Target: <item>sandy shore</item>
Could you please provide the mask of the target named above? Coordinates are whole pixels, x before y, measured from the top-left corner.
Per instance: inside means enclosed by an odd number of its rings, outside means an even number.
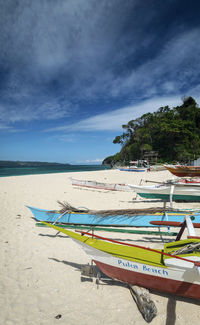
[[[88,256],[70,239],[61,234],[56,237],[53,229],[42,228],[36,227],[30,211],[24,205],[30,205],[40,208],[55,209],[60,208],[56,200],[65,201],[76,207],[86,207],[90,209],[115,209],[140,208],[163,205],[159,202],[148,203],[142,199],[135,200],[137,194],[130,192],[119,192],[75,187],[71,185],[70,177],[86,180],[93,180],[111,183],[130,183],[139,184],[141,179],[156,181],[171,179],[171,174],[167,171],[144,173],[132,173],[115,170],[104,170],[106,171],[54,174],[10,177],[0,178],[1,233],[0,257],[1,261],[0,282],[0,325],[44,325],[59,324],[72,325],[76,324],[83,325],[115,325],[146,324],[137,308],[129,291],[126,286],[101,283],[98,289],[95,281],[81,281],[81,266],[90,262]],[[192,300],[179,298],[160,294],[152,293],[152,297],[158,310],[158,314],[150,324],[174,325],[199,324],[200,314],[200,304]],[[100,233],[109,237],[128,239],[134,243],[138,242],[150,246],[162,246],[161,238],[133,235]],[[193,203],[185,204],[177,203],[173,207],[188,208],[199,208],[199,203]],[[60,314],[60,319],[54,318]]]

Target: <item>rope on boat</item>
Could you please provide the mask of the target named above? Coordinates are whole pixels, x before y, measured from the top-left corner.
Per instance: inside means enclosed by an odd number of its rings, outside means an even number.
[[[200,252],[200,243],[191,243],[193,244],[189,244],[179,249],[172,252],[171,255],[175,255],[186,254],[192,253],[194,251]]]

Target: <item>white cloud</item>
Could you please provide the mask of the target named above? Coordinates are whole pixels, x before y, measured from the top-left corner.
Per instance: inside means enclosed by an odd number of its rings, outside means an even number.
[[[18,105],[11,104],[5,105],[0,105],[0,120],[3,123],[14,123],[23,121],[46,120],[53,120],[69,116],[71,113],[71,103],[59,104],[59,98],[57,102],[54,98],[51,102],[48,98],[44,104],[41,99],[33,103],[32,102],[32,106],[26,99],[19,101]],[[74,111],[77,109],[74,107]]]
[[[139,90],[144,96],[147,95],[156,96],[159,92],[166,95],[173,94],[180,92],[183,87],[189,88],[192,81],[199,79],[200,63],[199,59],[200,53],[200,44],[199,42],[200,28],[195,29],[177,34],[166,43],[165,42],[163,47],[158,49],[157,55],[153,58],[143,62],[143,64],[139,65],[134,69],[130,70],[130,73],[124,76],[120,76],[113,81],[111,90],[114,96],[118,96],[122,94],[130,93],[131,89],[138,92]]]
[[[146,113],[150,112],[154,112],[161,107],[167,105],[171,107],[174,107],[181,104],[181,96],[176,96],[172,97],[166,97],[156,98],[142,102],[142,103],[126,107],[112,111],[102,114],[97,115],[70,125],[66,125],[45,130],[45,132],[69,132],[74,131],[81,132],[83,131],[88,132],[93,131],[91,132],[100,131],[118,131],[122,129],[122,125],[128,123],[130,120],[135,119]]]
[[[148,15],[139,30],[136,21],[131,18],[132,29],[137,29],[137,33],[123,32],[132,11],[132,17],[138,16],[136,8],[139,0],[126,1],[122,6],[121,0],[106,0],[96,1],[90,0],[86,1],[78,0],[42,1],[21,0],[14,7],[11,0],[7,0],[6,5],[2,5],[0,16],[0,45],[2,49],[0,53],[0,60],[9,67],[5,87],[9,92],[10,97],[14,100],[16,96],[13,92],[17,94],[27,87],[30,101],[35,96],[39,97],[42,91],[48,89],[56,81],[60,81],[59,87],[62,88],[62,96],[84,99],[100,97],[105,90],[112,97],[112,84],[115,79],[113,72],[116,66],[120,65],[123,71],[123,63],[137,51],[138,40],[144,28],[152,17],[153,11],[148,7]],[[144,44],[148,41],[143,36],[144,40],[140,43]]]
[[[5,125],[7,124],[0,123],[0,131],[8,133],[15,133],[24,132],[27,130],[23,129],[15,128],[11,126]]]
[[[87,163],[100,163],[105,159],[101,158],[95,158],[97,159],[92,159],[84,161]]]
[[[93,159],[79,160],[74,163],[81,164],[98,164],[102,163],[102,161],[106,158],[95,158],[97,159]]]
[[[13,0],[6,0],[1,9],[0,18],[0,61],[7,69],[6,78],[1,91],[0,121],[6,125],[23,121],[28,122],[35,120],[56,120],[78,114],[78,106],[82,101],[91,105],[83,106],[88,116],[93,114],[90,100],[101,102],[116,100],[123,96],[131,103],[133,98],[141,100],[158,97],[144,104],[128,106],[105,114],[100,114],[73,124],[50,129],[54,131],[65,131],[120,130],[122,124],[141,115],[147,110],[151,111],[170,102],[163,102],[161,95],[168,100],[175,94],[185,95],[185,91],[189,95],[188,91],[192,83],[197,90],[199,86],[200,56],[199,28],[191,28],[177,26],[173,35],[169,25],[169,31],[157,51],[152,51],[151,44],[157,44],[158,33],[147,32],[149,24],[155,27],[153,18],[161,14],[152,3],[148,8],[138,6],[140,0],[126,1],[122,5],[120,0],[85,1],[79,0],[42,1],[21,0],[13,7]],[[144,14],[145,19],[141,20],[139,16]],[[140,59],[137,54],[142,54]]]
[[[53,138],[58,140],[62,142],[70,143],[74,143],[79,141],[77,140],[76,136],[70,133],[71,134],[60,134],[49,138],[51,139]]]

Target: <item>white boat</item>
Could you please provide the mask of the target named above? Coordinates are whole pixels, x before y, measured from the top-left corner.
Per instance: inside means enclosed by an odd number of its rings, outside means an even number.
[[[120,184],[106,183],[94,181],[88,180],[79,180],[72,178],[70,178],[72,182],[72,185],[76,186],[92,188],[107,190],[116,191],[129,191],[133,192],[134,191],[129,185],[125,184]]]
[[[144,186],[128,184],[138,195],[144,198],[156,199],[160,199],[174,201],[200,201],[200,185],[199,183],[193,184],[195,183],[175,183],[169,184],[165,183],[167,184],[162,184],[150,186]]]

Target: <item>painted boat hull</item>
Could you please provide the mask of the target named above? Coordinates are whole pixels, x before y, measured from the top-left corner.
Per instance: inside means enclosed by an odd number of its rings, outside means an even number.
[[[177,184],[168,185],[142,186],[133,185],[129,184],[129,186],[133,188],[137,194],[144,198],[157,199],[168,200],[169,202],[170,198],[170,194],[171,196],[173,201],[200,201],[200,186],[198,185],[188,184],[180,185],[182,184],[175,185]],[[172,186],[174,186],[173,190],[171,195]]]
[[[183,222],[184,220],[185,212],[181,213],[175,213],[155,214],[143,215],[135,215],[131,216],[121,215],[117,215],[106,216],[102,217],[98,215],[93,215],[85,213],[68,213],[61,217],[57,222],[68,224],[82,225],[105,226],[128,227],[153,227],[153,225],[149,223],[152,221],[176,221]],[[62,214],[58,213],[42,209],[38,209],[33,207],[28,207],[37,221],[55,222]],[[195,222],[200,222],[200,215],[195,214]]]
[[[166,279],[166,277],[157,277],[147,274],[141,276],[141,273],[137,272],[133,272],[129,270],[120,269],[116,267],[110,266],[109,264],[105,264],[96,260],[94,260],[95,263],[103,273],[112,278],[127,283],[158,291],[176,295],[184,297],[196,299],[200,299],[200,294],[199,296],[200,288],[200,284],[192,284],[188,282],[184,282],[171,279]]]
[[[164,167],[174,175],[178,177],[195,177],[200,176],[200,167],[198,166],[170,166],[164,165]]]
[[[94,238],[92,238],[74,233],[68,230],[64,230],[54,225],[48,225],[51,227],[66,234],[78,243],[91,258],[103,273],[112,278],[127,283],[141,286],[146,288],[181,296],[196,299],[200,299],[200,272],[198,272],[196,267],[192,267],[189,271],[186,267],[181,268],[169,266],[169,267],[165,265],[162,255],[144,250],[139,247],[130,247],[128,246],[115,244]],[[179,248],[185,241],[175,242]],[[200,261],[200,253],[197,253],[197,260]],[[188,239],[187,243],[192,243]],[[195,240],[199,243],[200,239]],[[175,243],[166,244],[167,246]],[[165,248],[164,251],[168,251]]]
[[[145,168],[119,168],[120,171],[124,171],[135,172],[144,172],[148,170]]]

